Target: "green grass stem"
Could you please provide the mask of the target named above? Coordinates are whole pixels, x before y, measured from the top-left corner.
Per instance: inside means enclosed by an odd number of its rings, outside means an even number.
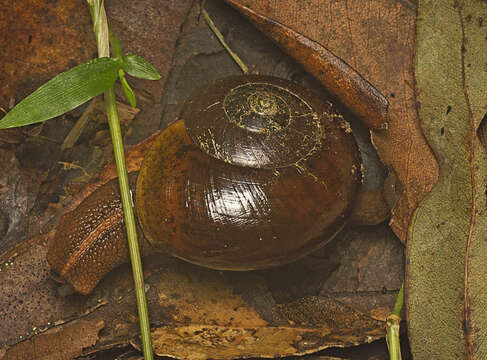
[[[400,337],[400,325],[401,319],[400,315],[404,302],[404,282],[403,282],[396,298],[395,304],[391,313],[386,320],[386,340],[389,351],[390,360],[401,360]]]
[[[135,289],[139,318],[143,352],[145,360],[153,360],[150,328],[141,259],[138,243],[133,207],[126,166],[122,136],[118,116],[114,91],[112,87],[104,93],[107,115],[112,139],[114,154],[119,182],[125,221]],[[99,57],[105,57],[109,56],[109,36],[108,25],[103,0],[87,0],[90,6],[90,11],[94,25],[94,31],[97,39],[98,53]]]

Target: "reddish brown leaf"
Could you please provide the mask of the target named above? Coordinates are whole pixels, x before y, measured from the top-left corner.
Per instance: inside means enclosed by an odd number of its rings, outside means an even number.
[[[234,0],[226,0],[252,21],[256,26],[273,40],[286,52],[294,58],[299,60],[305,69],[309,72],[336,98],[340,99],[344,105],[356,115],[369,127],[375,129],[383,129],[387,127],[387,111],[388,103],[384,96],[380,93],[369,83],[342,60],[318,43],[269,18],[258,14],[247,7],[241,6]]]

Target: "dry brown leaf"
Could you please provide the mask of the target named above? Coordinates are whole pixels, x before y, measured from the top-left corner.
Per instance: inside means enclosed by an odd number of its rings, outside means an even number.
[[[249,19],[262,31],[278,44],[280,48],[292,57],[299,60],[305,70],[314,76],[328,91],[333,97],[337,98],[353,113],[371,129],[387,129],[387,113],[388,102],[384,96],[346,63],[320,44],[267,17],[258,14],[247,7],[240,6],[232,0],[226,0]]]
[[[414,46],[415,5],[407,1],[397,1],[381,0],[366,3],[354,2],[311,1],[304,3],[295,0],[271,1],[232,0],[232,2],[249,7],[257,13],[280,23],[321,44],[347,63],[386,96],[389,102],[389,126],[387,131],[372,131],[372,140],[383,162],[393,167],[404,189],[393,212],[390,224],[396,234],[402,241],[406,240],[408,227],[414,210],[419,202],[432,187],[438,178],[438,166],[421,132],[416,111],[413,86],[414,82],[412,61]],[[307,60],[295,57],[298,62]]]
[[[104,326],[103,320],[99,319],[94,319],[90,320],[83,320],[74,322],[51,329],[32,338],[19,343],[7,350],[5,356],[0,358],[2,360],[54,360],[71,359],[82,355],[87,349],[95,344],[98,338],[98,334]]]
[[[218,359],[230,359],[252,357],[277,358],[289,355],[297,356],[315,352],[321,349],[336,345],[332,329],[324,328],[315,329],[311,328],[275,327],[261,327],[243,328],[210,326],[206,325],[190,325],[177,328],[159,328],[152,333],[154,350],[157,355],[174,357],[191,360]],[[364,339],[360,337],[350,336],[350,345],[363,343]],[[375,338],[372,332],[368,334],[370,341]],[[363,327],[363,323],[359,322],[355,324]],[[376,334],[380,337],[380,333],[378,329]],[[357,331],[357,329],[350,328],[351,331]]]

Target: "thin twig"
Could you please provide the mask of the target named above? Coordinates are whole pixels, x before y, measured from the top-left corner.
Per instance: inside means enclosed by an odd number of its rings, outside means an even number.
[[[83,166],[74,163],[62,161],[58,161],[58,164],[62,165],[64,170],[73,169],[80,169],[87,178],[90,178],[91,176],[86,170]]]
[[[205,0],[201,1],[201,11],[208,25],[223,46],[240,68],[243,73],[246,74],[249,72],[248,68],[245,64],[235,52],[233,52],[226,42],[222,34],[213,22],[205,8]]]
[[[78,140],[81,135],[83,131],[87,125],[91,115],[96,107],[96,105],[99,101],[98,97],[91,100],[89,105],[72,128],[68,134],[65,138],[61,147],[62,151],[73,147]]]

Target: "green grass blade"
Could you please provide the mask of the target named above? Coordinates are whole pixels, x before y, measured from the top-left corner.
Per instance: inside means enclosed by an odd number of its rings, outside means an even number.
[[[44,121],[63,114],[73,109],[110,88],[114,83],[118,75],[118,71],[122,65],[121,61],[111,58],[99,58],[79,65],[67,71],[60,74],[43,85],[16,105],[7,115],[0,120],[0,129],[22,126]]]
[[[130,75],[134,77],[151,80],[159,80],[161,77],[155,68],[148,62],[141,57],[135,54],[128,54],[123,56],[123,70]]]

